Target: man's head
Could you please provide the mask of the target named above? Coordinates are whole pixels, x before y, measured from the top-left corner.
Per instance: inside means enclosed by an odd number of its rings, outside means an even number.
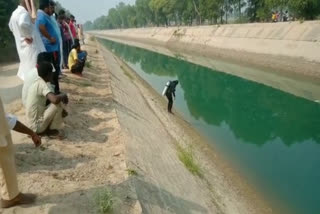
[[[44,11],[46,14],[51,15],[50,12],[50,5],[49,0],[40,0],[40,4],[39,9]]]
[[[45,82],[49,82],[51,79],[52,72],[53,68],[51,62],[51,55],[45,52],[43,52],[39,54],[37,58],[37,68],[39,77],[41,77]]]
[[[70,15],[70,21],[75,24],[76,22],[75,17],[72,15]]]
[[[65,10],[62,9],[60,10],[58,15],[60,16],[61,15],[65,16],[66,14]]]
[[[81,49],[80,42],[78,39],[75,39],[73,47],[75,49],[78,51],[82,50]]]
[[[54,14],[55,12],[55,7],[56,5],[54,1],[50,0],[49,3],[49,14],[50,16]]]
[[[58,16],[58,21],[61,25],[62,23],[65,19],[66,18],[65,13],[65,11],[64,10],[60,10]]]
[[[61,25],[64,20],[65,20],[65,16],[63,15],[59,15],[58,17],[58,21]]]

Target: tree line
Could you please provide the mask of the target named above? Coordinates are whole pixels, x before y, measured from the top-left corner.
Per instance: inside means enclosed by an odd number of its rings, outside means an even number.
[[[181,25],[193,25],[230,23],[230,18],[235,23],[258,22],[266,22],[271,21],[272,12],[277,12],[281,15],[288,11],[290,15],[293,19],[306,20],[313,20],[320,17],[320,0],[136,0],[135,5],[131,5],[121,2],[116,7],[109,10],[107,14],[98,18],[94,22],[89,21],[84,24],[85,30],[102,29],[131,28],[136,27],[162,26]]]

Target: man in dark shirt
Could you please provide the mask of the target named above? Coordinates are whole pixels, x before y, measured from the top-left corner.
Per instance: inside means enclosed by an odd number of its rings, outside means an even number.
[[[167,88],[165,94],[169,102],[168,103],[168,112],[172,114],[173,98],[175,99],[175,94],[176,86],[178,85],[179,81],[177,80],[173,81],[169,81],[166,86]]]

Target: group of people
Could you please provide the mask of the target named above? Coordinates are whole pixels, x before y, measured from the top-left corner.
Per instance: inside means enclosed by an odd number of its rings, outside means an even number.
[[[12,14],[9,24],[10,29],[14,35],[17,49],[20,60],[20,64],[18,72],[18,77],[23,80],[22,101],[26,111],[26,117],[28,122],[28,126],[23,124],[14,116],[5,113],[1,98],[0,99],[0,179],[1,207],[6,208],[21,204],[26,204],[34,202],[36,195],[28,194],[23,194],[19,192],[15,166],[13,145],[10,130],[12,130],[29,135],[36,146],[41,146],[41,136],[48,136],[52,138],[60,139],[64,137],[62,130],[63,126],[63,120],[68,114],[65,107],[68,103],[68,95],[60,91],[59,83],[61,76],[61,72],[63,68],[67,68],[73,73],[81,75],[86,61],[87,53],[81,50],[80,40],[84,43],[81,26],[77,33],[75,19],[72,15],[69,20],[64,11],[60,11],[58,17],[55,13],[55,2],[48,0],[40,0],[39,8],[37,12],[33,0],[21,0],[20,4]]]
[[[272,22],[281,22],[281,21],[285,22],[289,21],[289,16],[288,11],[284,11],[286,12],[284,14],[280,14],[277,10],[276,12],[272,12],[272,17],[271,15]]]

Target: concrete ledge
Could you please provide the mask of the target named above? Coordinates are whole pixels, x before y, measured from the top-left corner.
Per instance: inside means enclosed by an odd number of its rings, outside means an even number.
[[[117,37],[124,37],[135,40],[151,40],[154,42],[166,44],[171,43],[176,43],[197,45],[220,49],[243,51],[251,53],[264,54],[279,56],[301,58],[305,60],[320,63],[320,21],[312,21],[301,23],[297,22],[277,23],[261,23],[234,25],[185,27],[155,28],[126,29],[124,30],[110,30],[95,32],[106,36]]]

